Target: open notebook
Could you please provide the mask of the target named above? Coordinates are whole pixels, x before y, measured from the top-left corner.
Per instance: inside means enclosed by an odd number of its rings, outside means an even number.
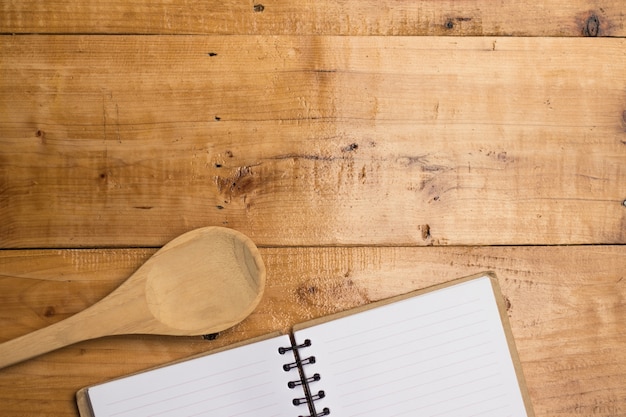
[[[297,326],[291,335],[277,335],[83,389],[76,395],[82,417],[150,417],[234,416],[242,417],[353,416],[510,417],[533,416],[496,277],[486,274],[461,279]]]

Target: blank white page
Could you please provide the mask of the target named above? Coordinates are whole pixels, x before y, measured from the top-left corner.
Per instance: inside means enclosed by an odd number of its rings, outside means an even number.
[[[481,277],[297,331],[295,337],[298,344],[309,338],[312,342],[311,347],[299,350],[303,358],[315,355],[315,363],[304,367],[307,375],[321,374],[320,381],[311,383],[310,388],[314,394],[323,389],[325,397],[315,403],[318,412],[327,406],[333,415],[345,417],[355,416],[486,417],[519,417],[527,415],[489,277]]]
[[[278,353],[278,348],[291,346],[289,336],[285,335],[197,358],[98,385],[88,388],[88,396],[95,417],[181,417],[204,416],[261,417],[295,416],[300,409],[292,404],[292,398],[304,396],[301,387],[288,388],[288,381],[299,379],[297,369],[287,372],[282,368],[283,364],[294,361],[292,350],[282,355]]]

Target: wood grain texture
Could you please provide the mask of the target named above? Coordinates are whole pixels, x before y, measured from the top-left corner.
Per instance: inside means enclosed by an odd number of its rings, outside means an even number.
[[[330,245],[618,244],[626,242],[626,192],[621,185],[626,179],[626,41],[621,39],[341,37],[173,36],[5,36],[0,47],[0,177],[0,247],[19,248],[118,246],[159,246],[186,230],[211,225],[234,227],[262,246]]]
[[[43,2],[32,0],[6,0],[0,7],[0,32],[4,33],[141,34],[199,34],[372,35],[555,36],[622,36],[626,34],[623,3],[619,0],[547,0],[523,2],[508,0],[496,2],[489,0],[429,0],[416,2],[401,0],[373,1],[355,1],[309,0],[296,2],[285,0],[234,1],[164,0],[153,1],[143,0],[126,1],[118,0],[101,1],[95,0],[55,0]]]
[[[429,247],[401,248],[393,247],[327,248],[265,248],[261,252],[267,266],[268,282],[265,296],[258,309],[243,323],[223,333],[214,341],[185,338],[140,337],[115,337],[85,342],[3,370],[0,374],[0,407],[4,416],[76,416],[73,394],[80,387],[275,331],[285,331],[294,324],[481,271],[492,270],[498,275],[531,397],[537,416],[596,416],[617,417],[626,415],[626,331],[622,322],[626,311],[626,248],[622,246],[575,247],[481,247],[451,248]],[[109,250],[56,250],[0,251],[0,341],[12,338],[61,319],[84,308],[113,289],[155,251],[146,249]]]
[[[48,250],[0,250],[0,342],[70,317],[112,291],[161,245],[187,230],[208,225],[231,226],[261,244],[269,281],[262,303],[249,319],[210,342],[195,338],[115,337],[82,343],[0,371],[0,413],[4,416],[77,416],[73,395],[80,387],[289,327],[293,324],[484,270],[494,270],[500,279],[536,415],[626,417],[626,279],[626,52],[626,34],[623,0],[545,0],[528,2],[477,0],[300,1],[84,0],[8,0],[0,3],[0,224],[0,248],[52,248]],[[115,249],[62,250],[71,247],[110,247]],[[582,245],[578,246],[487,246],[510,245]]]

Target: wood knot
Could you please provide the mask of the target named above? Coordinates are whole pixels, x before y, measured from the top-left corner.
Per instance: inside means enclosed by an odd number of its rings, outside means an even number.
[[[583,35],[589,37],[598,37],[600,30],[600,22],[598,16],[593,14],[588,17],[584,25],[583,30]]]
[[[44,311],[43,315],[46,317],[53,317],[56,313],[56,311],[54,307],[52,306],[48,306]]]
[[[510,311],[512,307],[512,306],[511,302],[509,298],[505,296],[503,296],[505,305],[507,312],[511,312]]]
[[[265,7],[263,4],[255,4],[253,7],[254,12],[259,13],[264,11]]]
[[[342,148],[342,152],[352,152],[357,150],[359,146],[357,143],[352,143]]]
[[[297,298],[302,302],[307,302],[311,301],[311,298],[314,297],[317,292],[318,292],[318,288],[314,285],[302,285],[297,288],[296,291]]]
[[[335,280],[331,279],[305,283],[299,286],[296,290],[295,294],[299,304],[309,306],[314,306],[329,314],[333,313],[367,303],[371,301],[364,289],[359,288],[351,278],[347,279],[343,278]]]
[[[35,132],[35,136],[40,139],[41,143],[44,144],[46,143],[46,134],[43,130],[39,129]]]
[[[217,176],[215,180],[217,187],[219,193],[225,195],[229,200],[234,197],[242,196],[250,193],[255,190],[258,184],[255,176],[250,166],[245,166],[239,167],[229,176]]]

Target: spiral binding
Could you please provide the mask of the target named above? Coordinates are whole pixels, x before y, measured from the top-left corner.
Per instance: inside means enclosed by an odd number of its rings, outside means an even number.
[[[315,373],[312,377],[306,378],[303,382],[302,380],[290,381],[288,383],[288,387],[290,388],[294,388],[297,386],[310,383],[310,382],[314,382],[318,381],[322,378],[321,377],[319,373]]]
[[[305,339],[305,340],[302,344],[294,346],[284,347],[279,347],[278,352],[282,355],[291,350],[296,350],[302,348],[311,346],[312,343],[310,339]]]
[[[307,403],[307,397],[304,397],[300,398],[296,398],[292,400],[293,404],[297,406],[300,405]],[[325,397],[325,393],[322,389],[316,394],[311,396],[311,400],[314,401],[321,399]]]
[[[330,414],[330,409],[327,407],[326,407],[322,410],[323,411],[312,416],[297,416],[300,417],[319,417],[326,416]]]
[[[300,415],[300,416],[297,417],[319,417],[326,416],[330,414],[330,409],[327,407],[326,407],[319,413],[317,413],[313,415],[305,416]]]
[[[309,383],[316,382],[321,380],[321,375],[316,372],[313,376],[306,378],[303,376],[297,380],[288,382],[288,387],[292,389],[298,386],[303,386],[305,397],[298,398],[294,398],[292,402],[294,406],[298,406],[315,402],[325,397],[325,393],[322,389],[315,394],[312,394],[309,388]],[[302,344],[288,347],[279,347],[278,353],[282,355],[289,351],[293,351],[296,360],[292,362],[283,365],[283,371],[288,372],[302,366],[316,363],[316,359],[314,355],[300,360],[299,349],[311,346],[311,339],[306,339]],[[297,416],[300,417],[320,417],[330,415],[330,409],[326,406],[321,412],[306,416]]]
[[[287,372],[298,367],[298,365],[303,365],[314,364],[316,361],[315,355],[301,360],[297,360],[294,362],[288,363],[283,365],[283,369]]]

